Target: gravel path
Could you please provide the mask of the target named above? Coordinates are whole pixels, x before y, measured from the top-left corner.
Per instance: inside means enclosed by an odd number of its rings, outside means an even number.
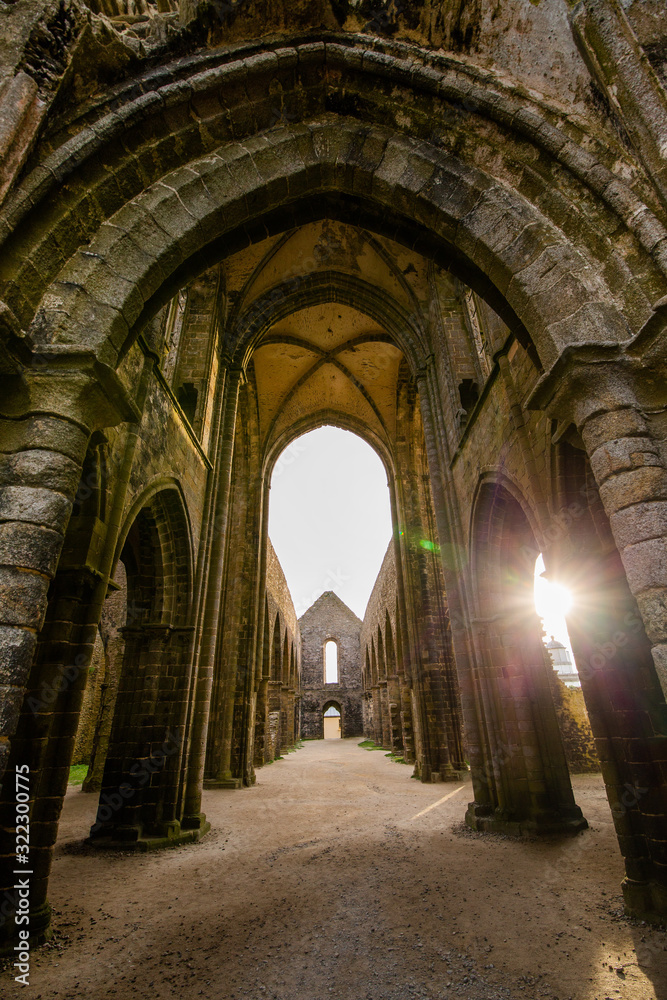
[[[33,954],[30,987],[17,986],[7,970],[0,980],[0,996],[69,1000],[180,998],[218,1000],[532,1000],[666,1000],[667,956],[665,933],[622,918],[620,887],[623,870],[600,777],[587,775],[574,778],[575,794],[593,829],[570,841],[539,842],[477,835],[461,827],[471,785],[425,785],[410,779],[411,769],[347,740],[310,742],[287,758],[260,770],[254,789],[206,792],[204,806],[214,830],[199,844],[145,856],[97,853],[80,845],[95,812],[96,799],[71,788],[63,814],[51,888],[57,934],[54,942]]]

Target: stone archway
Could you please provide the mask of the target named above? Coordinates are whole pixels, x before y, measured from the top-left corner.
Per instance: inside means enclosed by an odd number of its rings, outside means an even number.
[[[575,834],[587,826],[574,799],[549,682],[551,664],[543,645],[533,597],[535,559],[540,555],[524,501],[507,481],[487,479],[480,484],[474,510],[472,551],[475,557],[471,569],[477,592],[475,639],[479,661],[478,692],[485,706],[481,718],[468,718],[467,731],[471,750],[475,801],[469,806],[466,818],[472,828],[546,832],[564,830]]]
[[[343,725],[342,710],[340,704],[334,701],[329,701],[324,705],[322,710],[324,739],[339,739],[342,737]]]
[[[127,612],[123,632],[124,648],[112,725],[109,736],[97,818],[90,832],[91,842],[97,846],[143,851],[165,842],[196,841],[208,828],[203,818],[195,827],[183,816],[182,805],[187,772],[188,721],[192,691],[192,590],[191,541],[187,516],[177,490],[157,487],[142,501],[137,514],[123,532],[121,557],[127,573]]]
[[[15,667],[6,739],[16,736],[17,720],[47,602],[47,587],[56,569],[90,432],[131,420],[137,442],[153,355],[144,335],[162,303],[190,276],[262,238],[322,217],[368,226],[463,277],[503,313],[514,340],[497,353],[502,374],[517,356],[526,375],[520,400],[510,371],[501,418],[534,483],[534,454],[523,411],[531,406],[549,413],[563,434],[575,423],[588,453],[660,667],[667,637],[653,599],[665,582],[650,544],[665,534],[649,504],[663,501],[662,479],[645,477],[643,466],[660,467],[649,424],[641,412],[640,348],[661,316],[654,309],[664,291],[663,229],[650,211],[606,166],[604,149],[585,154],[541,112],[531,117],[518,95],[495,95],[455,82],[447,68],[421,65],[410,70],[410,85],[429,103],[468,101],[464,115],[482,118],[488,131],[454,153],[442,136],[426,136],[418,116],[403,130],[326,111],[274,128],[260,97],[251,103],[257,116],[239,140],[219,109],[205,113],[211,91],[227,80],[233,94],[235,66],[230,55],[227,64],[191,70],[186,88],[205,109],[195,125],[183,103],[181,79],[137,100],[131,92],[118,99],[122,113],[105,117],[106,107],[55,149],[16,192],[3,218],[12,221],[0,274],[9,371],[2,427],[11,461],[6,514],[7,534],[40,533],[40,545],[20,544],[6,570],[7,586],[21,597],[8,604],[6,627]],[[207,486],[201,490],[209,524],[201,531],[197,629],[196,702],[185,813],[197,817],[212,677],[219,652],[217,634],[234,486],[233,456],[237,419],[251,393],[246,388],[250,342],[222,337],[216,358],[222,373],[216,392],[216,436],[212,456],[196,451]],[[454,647],[462,677],[470,676],[471,597],[461,573],[465,561],[464,504],[455,494],[452,469],[466,444],[468,429],[455,438],[443,383],[450,365],[444,342],[396,307],[390,310],[406,360],[403,405],[414,407],[418,394],[439,543],[430,529],[425,540],[442,549],[446,586],[456,613]],[[387,61],[369,56],[366,77],[352,48],[298,46],[295,58],[315,73],[322,101],[329,85],[322,67],[337,67],[350,78],[405,84],[406,67],[393,53]],[[244,732],[252,723],[253,641],[260,644],[263,604],[253,598],[247,674],[240,689],[238,723]],[[141,153],[125,147],[112,184],[103,170],[118,127],[132,129]],[[250,91],[277,69],[273,50],[242,60]],[[520,147],[525,140],[548,161],[529,198],[523,181],[530,169]],[[70,184],[68,202],[39,215],[57,177]],[[505,129],[513,138],[506,165],[494,165],[492,140]],[[561,168],[580,194],[582,210],[576,219],[556,174]],[[420,682],[420,648],[414,631],[407,639],[414,683]],[[651,905],[661,906],[660,872],[649,862],[641,877],[656,886]],[[152,162],[139,171],[148,121],[155,130]],[[639,278],[620,247],[628,240],[641,263]],[[348,282],[348,295],[372,297],[368,288]],[[598,220],[614,220],[613,235],[599,236]],[[417,617],[402,591],[401,615],[407,620]],[[189,141],[204,120],[210,130],[190,146]],[[418,738],[425,744],[425,716],[417,718]],[[552,113],[567,136],[577,129]],[[253,495],[260,507],[263,485],[257,480]],[[408,498],[418,508],[419,482]],[[89,154],[99,161],[91,179]],[[619,517],[633,507],[637,518]],[[636,569],[638,550],[647,560]],[[536,516],[549,517],[546,503]]]

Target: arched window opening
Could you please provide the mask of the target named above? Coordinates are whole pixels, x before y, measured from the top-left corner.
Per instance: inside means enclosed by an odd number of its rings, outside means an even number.
[[[477,354],[477,358],[482,375],[486,379],[490,373],[489,354],[485,335],[482,328],[476,297],[474,292],[469,288],[463,287],[463,300],[474,342]]]
[[[324,647],[325,673],[325,684],[339,684],[338,663],[338,648],[336,640],[327,640]]]
[[[164,318],[164,330],[163,334],[164,352],[162,367],[162,372],[168,384],[172,386],[177,363],[180,342],[186,315],[188,296],[187,289],[182,288],[165,309]]]
[[[391,505],[386,469],[376,451],[357,434],[334,426],[324,425],[303,434],[288,445],[277,459],[272,472],[269,513],[269,536],[283,571],[294,602],[297,617],[301,617],[325,592],[333,591],[361,620],[392,535]]]
[[[191,426],[194,424],[198,399],[198,391],[192,382],[184,382],[177,391],[177,400],[188,422]]]

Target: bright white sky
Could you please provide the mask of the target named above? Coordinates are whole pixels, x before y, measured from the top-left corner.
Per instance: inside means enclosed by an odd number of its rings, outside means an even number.
[[[571,603],[571,594],[562,586],[548,581],[541,575],[546,570],[541,554],[536,562],[535,577],[535,604],[538,615],[542,619],[547,642],[552,636],[570,650],[570,656],[574,659],[570,644],[565,617]]]
[[[297,438],[280,456],[273,472],[269,513],[269,534],[284,571],[299,618],[324,591],[332,590],[362,619],[392,533],[389,494],[385,470],[377,454],[355,434],[332,427],[323,427]],[[564,616],[570,598],[564,588],[548,583],[540,574],[545,570],[541,557],[536,567],[535,587],[537,612],[543,620],[547,638],[553,636],[569,648],[569,641]]]
[[[333,590],[361,620],[392,534],[389,493],[385,469],[376,453],[355,434],[332,427],[323,427],[297,438],[282,454],[273,472],[269,511],[269,534],[286,577],[298,616],[302,615],[324,591]]]

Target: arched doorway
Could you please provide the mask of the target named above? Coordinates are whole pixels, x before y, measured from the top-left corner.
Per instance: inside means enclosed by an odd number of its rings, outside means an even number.
[[[324,706],[323,713],[323,723],[324,739],[340,739],[342,735],[342,718],[340,705],[335,702],[329,702]]]

